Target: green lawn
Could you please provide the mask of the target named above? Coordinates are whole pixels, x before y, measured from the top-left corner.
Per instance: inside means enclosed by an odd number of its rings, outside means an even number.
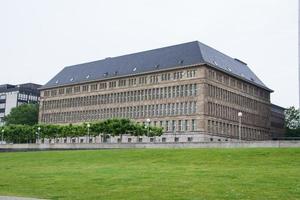
[[[300,149],[286,148],[288,149],[140,149],[118,150],[70,151],[27,152],[9,153],[0,153],[0,195],[9,195],[55,199],[147,199],[151,200],[166,199],[226,199],[230,200],[237,199],[285,199],[300,199]]]

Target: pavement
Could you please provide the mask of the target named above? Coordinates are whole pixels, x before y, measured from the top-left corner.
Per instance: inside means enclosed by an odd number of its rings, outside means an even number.
[[[5,196],[0,196],[0,200],[43,200],[41,199],[31,198],[19,197]]]

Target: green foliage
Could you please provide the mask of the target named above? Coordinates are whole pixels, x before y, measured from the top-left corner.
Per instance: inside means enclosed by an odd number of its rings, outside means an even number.
[[[288,137],[299,137],[300,139],[300,128],[295,129],[291,129],[287,128],[286,131],[285,136]]]
[[[160,136],[163,132],[163,128],[155,127],[151,126],[147,127],[140,124],[127,119],[108,119],[103,121],[91,123],[89,129],[87,123],[79,124],[75,125],[71,124],[67,125],[40,124],[36,124],[31,126],[27,125],[7,125],[3,127],[4,131],[4,140],[8,142],[15,143],[27,143],[34,142],[38,138],[46,138],[51,139],[63,137],[79,137],[87,135],[89,131],[90,136],[96,136],[102,134],[105,139],[107,135],[114,136],[121,136],[124,134],[128,134],[136,136],[148,135],[149,136]]]
[[[291,107],[285,110],[285,123],[287,128],[292,129],[296,129],[300,128],[300,111],[294,107]]]
[[[4,119],[5,123],[8,125],[14,124],[27,125],[33,125],[38,123],[38,104],[23,104],[19,106],[12,109],[10,113]]]

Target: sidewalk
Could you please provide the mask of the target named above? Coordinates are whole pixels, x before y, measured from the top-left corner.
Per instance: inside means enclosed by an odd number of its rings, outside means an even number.
[[[17,197],[7,196],[0,196],[0,200],[41,200],[43,199],[29,198]]]

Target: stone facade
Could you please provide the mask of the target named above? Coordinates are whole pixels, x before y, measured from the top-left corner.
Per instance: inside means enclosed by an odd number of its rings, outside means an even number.
[[[284,114],[285,108],[283,108],[277,105],[272,104],[271,107],[271,115],[270,119],[271,123],[270,128],[271,126],[271,134],[273,139],[280,139],[284,137],[285,137],[285,116]]]
[[[147,124],[146,119],[150,118],[150,125],[163,127],[169,141],[175,140],[187,140],[189,134],[193,134],[189,140],[198,140],[196,135],[205,135],[230,139],[238,139],[238,112],[243,112],[241,133],[243,140],[263,140],[271,138],[270,131],[270,91],[228,73],[219,70],[206,64],[201,65],[183,66],[165,70],[160,70],[128,76],[118,77],[118,76],[91,82],[87,82],[42,89],[41,94],[39,119],[40,123],[65,124],[97,121],[109,118],[118,117],[129,118]],[[172,139],[168,136],[172,135]]]

